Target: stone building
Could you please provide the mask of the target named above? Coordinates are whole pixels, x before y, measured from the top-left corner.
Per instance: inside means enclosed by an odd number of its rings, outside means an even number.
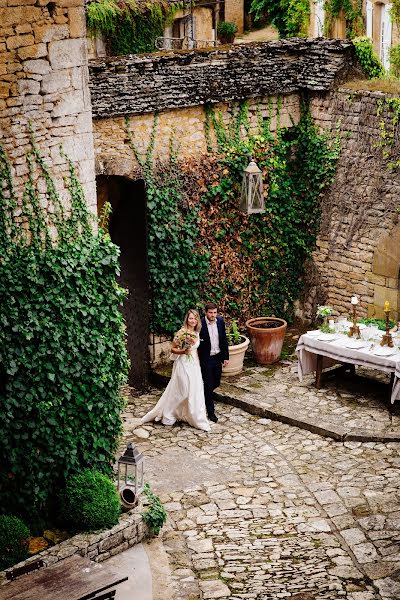
[[[290,126],[299,119],[301,98],[307,93],[314,118],[321,126],[335,129],[339,124],[342,134],[342,153],[334,183],[322,199],[323,215],[320,234],[308,276],[306,290],[298,308],[300,316],[311,318],[319,301],[333,303],[338,314],[347,312],[351,293],[359,293],[363,313],[381,315],[384,300],[389,299],[399,314],[399,227],[397,223],[397,190],[400,182],[396,171],[389,172],[378,147],[381,119],[378,115],[378,103],[385,98],[383,94],[357,93],[339,88],[346,80],[360,74],[356,64],[352,44],[344,40],[287,40],[222,48],[98,59],[88,62],[83,0],[29,0],[33,4],[15,5],[16,0],[7,0],[9,4],[1,7],[0,52],[0,140],[10,157],[17,187],[21,188],[27,169],[24,155],[29,146],[29,120],[42,153],[51,166],[62,195],[67,164],[60,152],[60,145],[77,166],[90,208],[95,212],[108,199],[114,207],[111,236],[121,249],[122,283],[132,291],[125,309],[129,345],[134,367],[131,381],[139,385],[146,379],[149,335],[149,289],[147,277],[146,202],[144,181],[126,135],[125,118],[129,119],[138,149],[144,151],[150,142],[154,113],[159,113],[159,126],[154,153],[162,160],[168,151],[170,135],[173,129],[182,158],[193,156],[198,158],[208,152],[204,126],[204,105],[211,102],[227,120],[239,101],[248,100],[251,125],[256,125],[258,109],[265,116],[272,114],[272,129],[277,126],[278,112],[281,126]],[[162,348],[162,340],[150,335],[151,359],[157,359]],[[389,111],[382,114],[388,128],[393,121]]]
[[[375,52],[380,58],[385,68],[389,69],[389,51],[391,47],[400,43],[400,34],[398,26],[394,23],[391,14],[391,10],[392,6],[390,0],[363,0],[362,6],[363,24],[360,33],[364,33],[372,40]],[[310,0],[310,23],[309,32],[312,37],[321,37],[328,34],[333,38],[345,39],[348,34],[347,30],[348,26],[343,10],[337,18],[333,19],[329,33],[326,30],[326,23],[327,19],[324,6],[324,0]]]

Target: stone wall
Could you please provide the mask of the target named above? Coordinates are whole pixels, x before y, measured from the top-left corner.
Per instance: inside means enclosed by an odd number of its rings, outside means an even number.
[[[383,117],[387,131],[391,130],[393,117],[385,111],[381,117],[377,116],[378,102],[385,98],[382,93],[362,92],[340,89],[327,95],[314,97],[311,102],[312,112],[318,123],[326,129],[340,125],[342,150],[334,183],[322,199],[322,213],[321,228],[313,258],[313,268],[308,270],[307,287],[303,307],[305,317],[314,317],[316,304],[328,303],[334,307],[337,314],[349,313],[351,295],[357,293],[361,300],[361,314],[382,318],[384,301],[389,300],[393,309],[395,318],[399,316],[400,227],[398,221],[400,174],[397,170],[390,170],[382,156],[382,149],[378,146],[380,138],[380,123]]]
[[[342,40],[314,39],[293,39],[231,46],[218,49],[208,49],[191,51],[165,52],[149,55],[136,55],[98,59],[90,61],[90,85],[94,118],[105,118],[137,114],[142,114],[201,105],[209,103],[231,102],[280,94],[284,95],[301,91],[327,91],[356,72],[354,49],[351,42]]]
[[[85,15],[82,0],[2,0],[0,10],[0,139],[14,166],[17,194],[21,196],[21,186],[27,172],[25,154],[29,147],[28,123],[31,121],[36,140],[44,156],[51,167],[61,193],[65,194],[63,177],[68,171],[65,159],[60,154],[60,143],[68,156],[79,165],[78,174],[84,187],[88,204],[94,210],[96,206],[91,106],[88,85]]]
[[[173,134],[175,143],[179,148],[178,156],[183,159],[202,155],[207,152],[207,145],[204,126],[205,122],[205,114],[203,105],[195,107],[164,111],[159,114],[155,145],[154,156],[159,159],[164,160],[168,158],[171,135]],[[129,145],[126,130],[125,118],[121,117],[94,119],[94,137],[97,175],[115,175],[126,176],[134,179],[140,176],[137,162]],[[275,97],[254,99],[249,102],[249,119],[254,133],[258,125],[257,116],[258,111],[264,118],[271,116],[271,131],[275,130],[277,123],[277,106],[280,102],[280,126],[290,126],[291,120],[298,121],[300,110],[300,100],[297,94],[284,96],[280,101]],[[149,144],[154,122],[154,114],[129,115],[129,128],[133,135],[134,141],[140,153],[144,154]],[[237,111],[236,103],[216,105],[215,110],[221,113],[225,122],[229,122],[231,115]]]
[[[49,566],[58,562],[75,554],[88,558],[96,562],[101,562],[133,546],[149,536],[149,529],[142,519],[141,512],[143,508],[142,500],[140,500],[138,506],[129,512],[121,515],[119,523],[111,529],[99,532],[89,533],[80,533],[35,555],[13,567],[21,567],[39,559],[43,560],[45,566]],[[0,583],[6,584],[6,570],[0,573]]]

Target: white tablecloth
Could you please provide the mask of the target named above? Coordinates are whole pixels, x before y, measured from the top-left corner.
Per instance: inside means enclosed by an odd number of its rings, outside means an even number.
[[[316,371],[317,355],[321,355],[323,359],[322,367],[325,368],[338,363],[348,363],[367,367],[390,373],[394,373],[394,382],[391,394],[391,404],[400,399],[400,351],[390,356],[376,356],[373,351],[380,347],[378,342],[371,351],[372,342],[366,342],[366,346],[359,349],[347,348],[346,346],[351,338],[342,334],[335,334],[338,338],[331,341],[323,341],[314,336],[305,334],[300,337],[296,349],[298,357],[298,372],[300,381],[302,381],[303,376]]]

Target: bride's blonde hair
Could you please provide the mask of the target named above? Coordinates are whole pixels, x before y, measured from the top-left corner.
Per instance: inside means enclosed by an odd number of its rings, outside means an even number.
[[[189,309],[185,316],[184,323],[183,321],[182,329],[186,329],[188,325],[188,321],[189,315],[193,315],[197,320],[197,323],[195,328],[195,332],[199,333],[201,329],[201,321],[200,316],[197,310],[191,309]]]

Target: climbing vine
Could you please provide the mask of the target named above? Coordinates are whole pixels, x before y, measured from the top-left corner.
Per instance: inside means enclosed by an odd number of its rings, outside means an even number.
[[[68,475],[89,467],[110,473],[121,430],[120,415],[123,405],[119,390],[128,369],[122,320],[119,308],[125,292],[115,284],[115,277],[119,267],[118,249],[102,231],[95,232],[73,164],[69,160],[69,175],[66,182],[70,197],[70,211],[64,209],[49,169],[32,136],[28,162],[28,173],[23,198],[17,196],[13,182],[11,167],[4,150],[0,145],[0,323],[0,416],[2,431],[0,438],[0,503],[3,512],[21,515],[30,519],[43,518],[56,509],[56,498]]]
[[[380,78],[385,74],[384,68],[378,56],[374,51],[371,39],[363,35],[362,37],[354,38],[353,41],[357,58],[363,70],[369,79]]]
[[[280,36],[284,38],[297,36],[304,37],[308,36],[308,29],[310,14],[310,4],[309,0],[251,0],[250,13],[254,14],[254,18],[256,22],[264,19],[278,29]]]
[[[127,128],[131,146],[142,168],[148,201],[149,266],[153,296],[153,328],[159,332],[173,332],[179,325],[186,309],[213,299],[227,317],[236,319],[241,323],[250,316],[275,313],[290,319],[293,315],[293,305],[302,288],[304,262],[313,250],[320,216],[319,196],[332,179],[339,152],[339,139],[320,132],[314,124],[306,105],[299,123],[289,128],[280,128],[274,134],[269,131],[273,107],[270,101],[268,117],[262,117],[260,106],[257,111],[258,126],[254,129],[254,120],[250,120],[247,103],[241,103],[229,118],[210,107],[206,107],[205,132],[209,153],[199,159],[179,160],[177,150],[171,141],[171,158],[168,164],[159,163],[153,155],[158,123],[156,117],[149,146],[145,155],[139,155],[128,121]],[[243,170],[249,159],[252,155],[263,172],[265,186],[266,214],[246,215],[238,209]],[[281,104],[280,100],[276,103],[278,124]]]
[[[105,36],[111,55],[121,55],[150,52],[156,50],[156,38],[162,37],[165,25],[172,20],[175,13],[183,6],[183,2],[170,3],[166,0],[148,0],[144,2],[137,2],[133,0],[91,0],[86,6],[87,23],[89,31],[93,34],[100,33]]]
[[[362,0],[325,0],[324,6],[325,14],[325,35],[330,36],[332,33],[332,29],[334,20],[340,18],[341,14],[345,18],[346,24],[346,37],[351,39],[364,33],[364,27],[362,11]]]
[[[380,141],[376,144],[382,150],[382,155],[389,170],[397,170],[400,166],[399,128],[400,114],[400,98],[396,97],[388,97],[386,96],[382,99],[378,99],[377,104],[377,117],[380,118],[379,125]],[[386,122],[389,118],[390,126],[387,130]]]

